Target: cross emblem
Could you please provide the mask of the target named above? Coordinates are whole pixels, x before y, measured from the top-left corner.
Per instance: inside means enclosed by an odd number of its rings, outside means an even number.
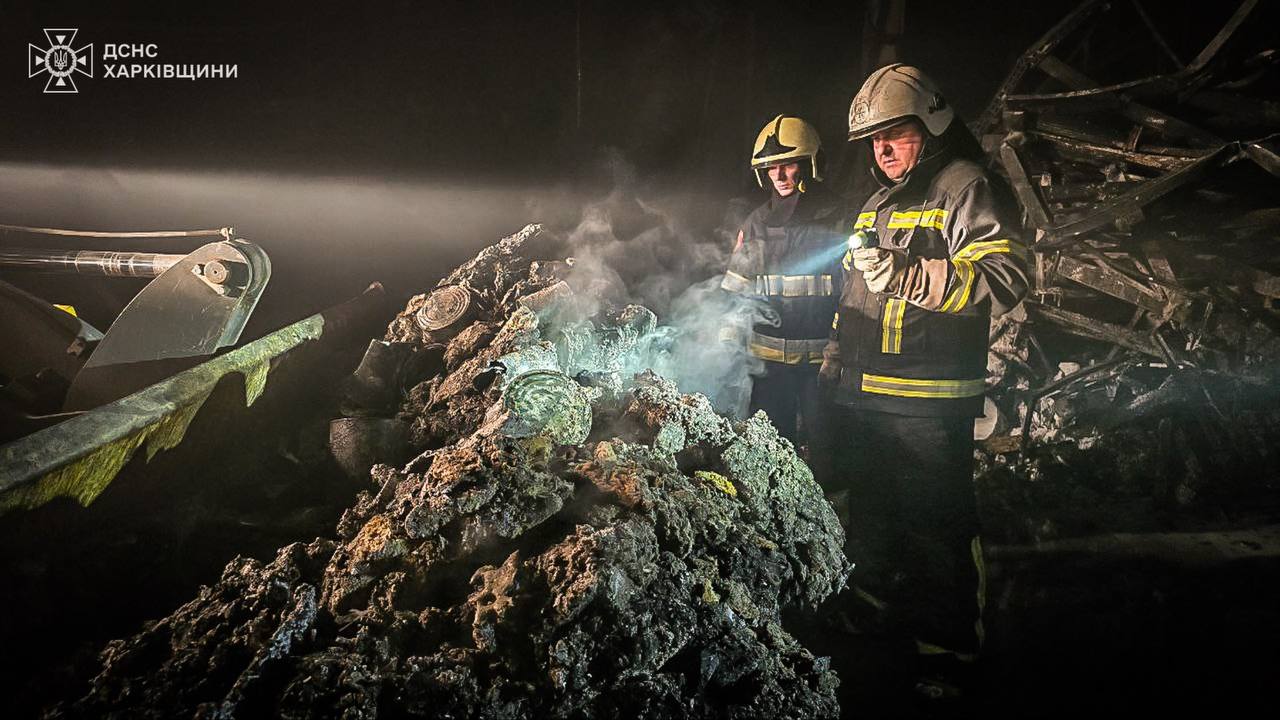
[[[43,93],[78,93],[74,80],[74,74],[79,73],[93,78],[93,67],[92,44],[87,44],[77,49],[72,46],[79,29],[43,29],[49,46],[42,48],[34,44],[29,44],[29,78],[46,72],[49,76]]]

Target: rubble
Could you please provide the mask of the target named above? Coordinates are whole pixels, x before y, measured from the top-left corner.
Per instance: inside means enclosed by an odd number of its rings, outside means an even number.
[[[1024,54],[976,126],[994,166],[1006,176],[1024,212],[1033,254],[1033,288],[1022,312],[995,325],[990,384],[997,409],[994,433],[985,442],[979,481],[988,514],[1012,542],[1042,541],[1096,531],[1143,531],[1167,522],[1170,514],[1221,513],[1225,504],[1275,503],[1277,416],[1271,409],[1280,383],[1280,319],[1275,310],[1279,214],[1274,206],[1280,165],[1275,162],[1280,118],[1274,111],[1276,48],[1254,25],[1266,25],[1257,2],[1246,0],[1203,48],[1175,48],[1140,4],[1082,3]],[[1124,46],[1126,53],[1088,50]],[[1149,66],[1155,74],[1132,78]]]
[[[782,611],[810,611],[842,588],[851,566],[842,553],[843,531],[808,469],[762,413],[737,424],[715,413],[706,397],[683,394],[671,381],[641,369],[664,348],[670,334],[645,307],[613,305],[608,285],[563,291],[536,312],[525,299],[563,282],[540,257],[558,257],[554,238],[532,226],[484,251],[441,282],[442,290],[413,298],[389,328],[385,341],[417,348],[393,373],[407,389],[398,412],[416,457],[402,466],[375,464],[370,487],[339,521],[335,536],[286,546],[269,563],[238,557],[197,597],[133,637],[110,643],[87,695],[51,710],[55,717],[363,717],[417,715],[448,717],[838,717],[837,678],[828,659],[814,657],[782,626]]]

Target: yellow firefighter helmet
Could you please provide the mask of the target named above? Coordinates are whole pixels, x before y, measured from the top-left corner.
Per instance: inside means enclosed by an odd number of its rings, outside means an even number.
[[[933,81],[916,67],[897,63],[880,68],[870,75],[854,98],[849,113],[849,141],[859,140],[911,117],[917,118],[931,135],[940,136],[953,121],[955,114]]]
[[[765,187],[764,170],[774,166],[798,161],[802,158],[808,158],[812,180],[820,181],[817,165],[817,155],[821,148],[821,142],[817,130],[800,118],[779,114],[762,128],[756,139],[751,160],[751,166],[760,186]]]

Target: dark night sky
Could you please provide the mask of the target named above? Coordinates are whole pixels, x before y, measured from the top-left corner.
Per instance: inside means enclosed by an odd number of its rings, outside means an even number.
[[[375,278],[405,292],[427,287],[446,269],[495,239],[535,220],[573,221],[583,201],[607,193],[625,166],[644,194],[684,197],[691,224],[708,233],[734,195],[760,201],[745,160],[758,127],[780,111],[804,116],[819,126],[833,163],[841,159],[848,103],[863,79],[858,68],[865,5],[861,2],[520,2],[169,3],[103,2],[16,3],[0,0],[0,223],[107,229],[167,229],[232,225],[267,248],[275,265],[273,284],[260,310],[274,321],[303,315],[356,293]],[[975,117],[1025,48],[1077,3],[1073,1],[970,3],[909,0],[902,58],[933,73],[963,116]],[[78,27],[77,44],[95,43],[97,78],[80,78],[78,95],[42,95],[43,77],[27,78],[26,44],[44,45],[44,27]],[[239,77],[228,80],[109,79],[102,77],[101,54],[104,43],[156,43],[159,63],[236,63]],[[1152,1],[1169,31],[1207,41],[1222,18],[1204,23]],[[581,21],[581,119],[576,107],[575,27]],[[1096,42],[1094,53],[1130,53],[1123,36],[1109,47]],[[1232,6],[1200,12],[1229,15]]]

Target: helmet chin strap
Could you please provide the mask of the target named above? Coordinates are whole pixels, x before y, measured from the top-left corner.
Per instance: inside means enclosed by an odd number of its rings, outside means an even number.
[[[926,129],[923,134],[924,137],[920,153],[917,158],[916,165],[917,165],[931,158],[935,155],[943,151],[945,143],[941,143],[941,138],[931,135]]]

